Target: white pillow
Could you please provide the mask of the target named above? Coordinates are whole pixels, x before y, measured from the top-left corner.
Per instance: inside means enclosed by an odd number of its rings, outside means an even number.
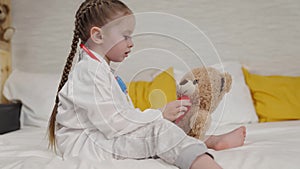
[[[232,77],[232,87],[229,93],[227,93],[215,111],[212,115],[212,123],[210,128],[208,132],[212,132],[218,127],[229,124],[255,123],[259,121],[253,104],[251,95],[248,87],[245,82],[241,64],[237,62],[224,62],[226,63],[213,65],[211,67],[215,68],[222,72],[228,72]]]
[[[18,70],[14,70],[9,77],[5,83],[3,93],[5,97],[9,100],[20,100],[23,105],[21,111],[21,121],[22,125],[28,125],[41,127],[45,127],[48,125],[48,121],[51,114],[55,99],[56,92],[60,78],[60,75],[56,74],[44,74],[34,73],[22,72]]]

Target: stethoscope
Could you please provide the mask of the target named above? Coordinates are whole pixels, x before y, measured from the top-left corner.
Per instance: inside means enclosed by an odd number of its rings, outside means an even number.
[[[96,60],[100,62],[101,63],[102,63],[87,47],[83,44],[81,42],[80,47],[80,48],[88,54],[91,58]],[[115,76],[115,78],[117,81],[120,87],[124,94],[125,93],[127,96],[127,89],[126,85],[123,81],[119,76]]]

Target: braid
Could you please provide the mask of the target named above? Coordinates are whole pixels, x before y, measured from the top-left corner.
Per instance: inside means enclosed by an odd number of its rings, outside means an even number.
[[[75,55],[77,50],[77,46],[79,41],[79,37],[78,32],[75,28],[74,32],[73,39],[71,47],[71,50],[67,59],[67,61],[65,65],[61,79],[56,96],[55,100],[55,104],[50,118],[49,125],[49,145],[50,147],[55,149],[56,142],[55,141],[55,124],[57,112],[58,105],[59,101],[58,94],[66,82],[67,82],[69,73],[71,69],[73,61]]]
[[[62,78],[58,88],[58,92],[60,91],[68,79],[68,77],[70,70],[71,70],[74,57],[77,51],[77,47],[79,40],[78,31],[76,30],[74,30],[74,34],[72,43],[71,48],[71,50],[67,59],[67,61],[64,68]]]
[[[49,146],[55,150],[56,145],[55,138],[55,130],[57,110],[59,101],[58,95],[61,90],[65,84],[68,80],[68,76],[71,70],[72,66],[73,60],[77,51],[77,47],[80,39],[82,43],[86,43],[90,36],[90,29],[95,26],[100,27],[104,26],[107,23],[119,12],[124,12],[124,15],[133,13],[125,4],[118,0],[85,0],[80,6],[76,13],[75,18],[75,26],[73,38],[70,52],[68,56],[58,88],[56,95],[54,107],[49,121],[48,131],[49,139]]]

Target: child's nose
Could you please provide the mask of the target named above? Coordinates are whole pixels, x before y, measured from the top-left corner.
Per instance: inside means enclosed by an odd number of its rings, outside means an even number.
[[[135,45],[134,44],[132,40],[132,38],[129,38],[127,41],[128,47],[131,48]]]

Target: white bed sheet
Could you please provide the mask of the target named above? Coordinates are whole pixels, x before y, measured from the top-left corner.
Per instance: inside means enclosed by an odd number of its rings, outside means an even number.
[[[300,121],[289,121],[287,122],[280,122],[253,124],[246,125],[247,129],[247,135],[245,145],[241,147],[220,151],[209,150],[215,156],[215,160],[225,169],[280,169],[284,168],[293,169],[300,169],[300,163],[299,157],[300,153]],[[50,169],[54,168],[59,169],[64,169],[68,168],[77,169],[94,169],[98,168],[113,169],[117,168],[128,169],[142,168],[145,169],[176,169],[176,167],[167,164],[159,160],[155,160],[151,159],[147,160],[133,160],[107,161],[99,163],[92,162],[75,159],[70,159],[66,161],[63,161],[47,149],[46,135],[44,128],[25,127],[18,131],[6,134],[0,136],[0,169],[39,169],[43,168]],[[232,130],[238,126],[227,126],[216,131],[216,134],[220,134]]]
[[[216,161],[226,169],[280,169],[284,168],[291,169],[300,169],[300,121],[287,121],[285,122],[277,122],[261,123],[246,125],[247,129],[247,135],[245,145],[241,147],[222,151],[215,151],[211,153],[214,154]],[[233,129],[234,125],[230,127],[224,128],[218,132],[225,131],[229,129]]]

